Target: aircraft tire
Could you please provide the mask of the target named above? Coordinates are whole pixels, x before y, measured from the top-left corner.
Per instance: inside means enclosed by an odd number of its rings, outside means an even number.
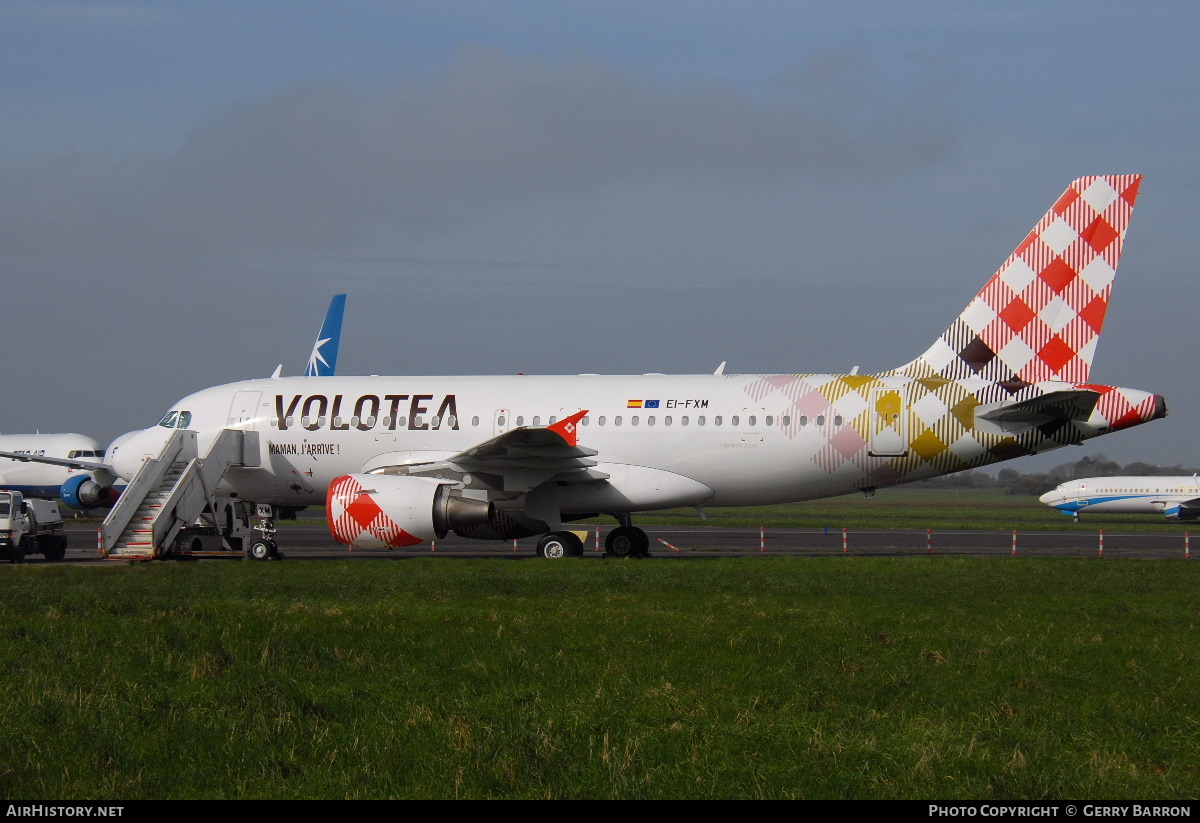
[[[550,532],[542,537],[538,543],[536,552],[538,557],[549,559],[557,559],[582,556],[583,550],[582,543],[576,535],[570,532]]]
[[[648,557],[649,540],[644,531],[639,528],[622,526],[610,531],[605,540],[605,557],[625,558],[630,557]]]
[[[274,543],[270,541],[261,539],[254,539],[249,544],[246,550],[246,558],[257,561],[263,561],[275,559],[278,554],[277,549]]]

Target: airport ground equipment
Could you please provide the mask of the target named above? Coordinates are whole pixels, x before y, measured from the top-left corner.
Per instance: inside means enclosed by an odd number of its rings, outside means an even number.
[[[191,557],[245,557],[262,560],[277,557],[272,518],[263,518],[252,528],[246,502],[217,492],[221,481],[229,468],[258,465],[257,433],[231,429],[222,429],[203,457],[199,454],[196,432],[179,428],[174,432],[158,456],[146,459],[98,530],[98,549],[107,560],[147,560],[172,556]]]
[[[68,543],[64,531],[64,525],[56,502],[32,498],[26,499],[20,491],[0,491],[0,548],[6,549],[10,563],[21,563],[28,554],[41,553],[48,560],[62,560],[65,556]]]

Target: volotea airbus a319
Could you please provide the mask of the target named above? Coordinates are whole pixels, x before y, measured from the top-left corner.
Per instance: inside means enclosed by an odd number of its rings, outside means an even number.
[[[131,482],[161,456],[166,441],[182,429],[195,434],[199,460],[227,429],[240,434],[241,446],[219,477],[219,492],[259,504],[260,516],[269,518],[282,509],[324,504],[333,539],[359,549],[414,546],[450,532],[492,541],[542,534],[537,553],[550,557],[580,555],[581,541],[563,525],[591,515],[610,514],[620,524],[606,537],[608,555],[646,555],[648,536],[631,522],[635,512],[683,506],[738,506],[806,500],[886,487],[1047,451],[1164,417],[1165,401],[1155,393],[1091,383],[1089,374],[1141,176],[1111,175],[1075,179],[954,322],[917,358],[881,374],[722,374],[664,376],[285,377],[250,380],[206,389],[179,400],[157,426],[123,435],[112,444],[105,459],[112,473]]]

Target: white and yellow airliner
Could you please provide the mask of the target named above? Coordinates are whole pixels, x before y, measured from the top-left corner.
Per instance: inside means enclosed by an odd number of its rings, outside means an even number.
[[[609,514],[619,522],[606,541],[611,555],[644,555],[649,538],[631,522],[633,513],[667,507],[753,505],[812,499],[885,487],[1056,449],[1165,416],[1165,401],[1154,393],[1090,383],[1090,368],[1141,177],[1133,174],[1075,179],[946,331],[915,359],[881,374],[766,374],[411,377],[285,377],[251,380],[205,389],[179,400],[156,426],[124,435],[112,443],[105,461],[113,476],[130,480],[178,429],[195,430],[201,451],[225,429],[254,433],[255,455],[223,473],[224,492],[281,510],[324,503],[334,539],[361,548],[411,546],[449,532],[492,541],[540,534],[539,555],[576,556],[582,547],[564,524],[590,515]]]

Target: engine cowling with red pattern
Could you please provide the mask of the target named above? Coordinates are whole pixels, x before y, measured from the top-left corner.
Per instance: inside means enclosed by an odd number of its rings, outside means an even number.
[[[357,548],[396,548],[416,545],[426,541],[444,537],[450,530],[465,529],[487,524],[492,511],[492,503],[464,497],[451,481],[433,478],[376,474],[351,474],[336,478],[329,486],[326,502],[327,516],[332,536],[340,543]]]

